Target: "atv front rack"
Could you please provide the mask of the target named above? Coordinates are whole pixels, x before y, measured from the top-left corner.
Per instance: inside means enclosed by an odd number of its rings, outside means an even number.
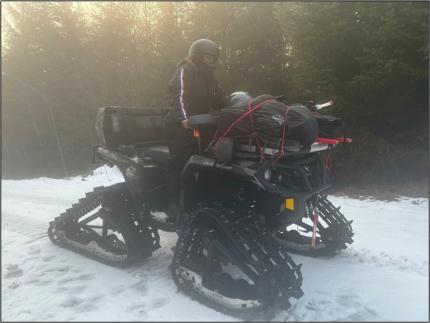
[[[317,137],[314,143],[308,148],[304,148],[298,141],[292,140],[287,140],[284,150],[286,155],[291,155],[311,153],[326,150],[335,145],[342,143],[348,143],[352,142],[351,138],[339,138],[333,139],[329,138]],[[254,153],[260,153],[259,148],[255,145],[247,143],[249,144],[239,144],[236,149],[236,150]],[[262,152],[267,155],[277,156],[280,152],[279,148],[262,147]]]
[[[325,143],[331,145],[336,145],[340,143],[351,143],[353,139],[345,137],[341,137],[334,139],[331,138],[317,137],[316,140],[317,143]]]
[[[290,144],[285,146],[285,151],[287,155],[297,154],[297,153],[301,154],[320,151],[328,149],[329,145],[326,143],[317,143],[312,144],[309,149],[305,149],[299,144]],[[253,145],[247,145],[241,144],[235,149],[237,150],[255,153],[259,153],[257,146]],[[275,156],[279,154],[279,149],[275,148],[264,147],[262,152],[266,155],[270,155]]]

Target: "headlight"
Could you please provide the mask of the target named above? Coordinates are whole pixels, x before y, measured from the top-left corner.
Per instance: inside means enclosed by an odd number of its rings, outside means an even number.
[[[281,183],[283,179],[282,173],[281,175],[280,172],[277,176],[277,179],[278,183]]]
[[[264,178],[266,181],[270,181],[272,174],[271,170],[269,169],[267,169],[264,173]]]

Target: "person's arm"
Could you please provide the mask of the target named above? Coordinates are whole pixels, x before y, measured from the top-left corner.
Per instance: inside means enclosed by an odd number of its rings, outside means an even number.
[[[191,96],[193,73],[190,67],[185,64],[179,68],[177,76],[174,81],[174,86],[175,90],[172,94],[172,100],[173,112],[172,110],[173,119],[178,123],[182,123],[183,126],[186,127],[184,123],[185,123],[189,116],[189,111]]]
[[[214,107],[216,110],[220,110],[228,105],[228,96],[226,96],[224,92],[217,82],[216,81],[214,92]]]

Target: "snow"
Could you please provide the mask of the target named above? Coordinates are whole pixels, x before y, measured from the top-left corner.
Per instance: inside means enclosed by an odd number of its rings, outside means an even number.
[[[237,321],[238,319],[215,311],[178,292],[168,269],[177,237],[175,233],[160,232],[162,248],[156,251],[152,257],[128,269],[113,268],[56,246],[49,241],[46,232],[49,222],[95,187],[121,182],[123,178],[117,168],[99,167],[91,176],[58,180],[47,178],[24,180],[2,180],[2,320],[13,321]],[[428,199],[403,197],[397,201],[360,200],[343,197],[329,196],[334,205],[341,205],[346,218],[354,220],[355,241],[349,248],[340,252],[333,258],[314,258],[292,255],[296,263],[302,263],[304,297],[294,302],[290,310],[276,313],[275,320],[287,321],[425,321],[429,319],[428,271],[429,239]]]

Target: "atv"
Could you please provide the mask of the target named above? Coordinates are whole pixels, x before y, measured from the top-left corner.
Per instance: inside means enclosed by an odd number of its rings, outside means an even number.
[[[160,246],[159,230],[177,232],[178,239],[173,251],[171,274],[179,290],[207,305],[227,314],[254,319],[258,313],[271,313],[275,309],[288,309],[292,298],[298,299],[303,295],[300,265],[295,264],[288,252],[315,256],[332,254],[353,242],[351,224],[323,193],[330,187],[327,161],[330,153],[339,143],[350,142],[348,138],[319,138],[310,146],[304,147],[294,140],[282,141],[282,149],[259,147],[252,137],[210,140],[204,145],[201,133],[214,133],[217,127],[215,118],[209,114],[189,117],[189,125],[194,134],[199,153],[190,157],[181,173],[180,212],[174,223],[168,223],[163,215],[167,207],[166,177],[169,157],[169,151],[166,140],[161,137],[165,110],[112,107],[99,109],[96,126],[102,144],[94,147],[93,162],[118,167],[123,174],[124,182],[105,187],[97,187],[49,224],[48,235],[52,242],[110,265],[126,266],[148,257]],[[226,145],[232,148],[225,158],[224,149]]]

